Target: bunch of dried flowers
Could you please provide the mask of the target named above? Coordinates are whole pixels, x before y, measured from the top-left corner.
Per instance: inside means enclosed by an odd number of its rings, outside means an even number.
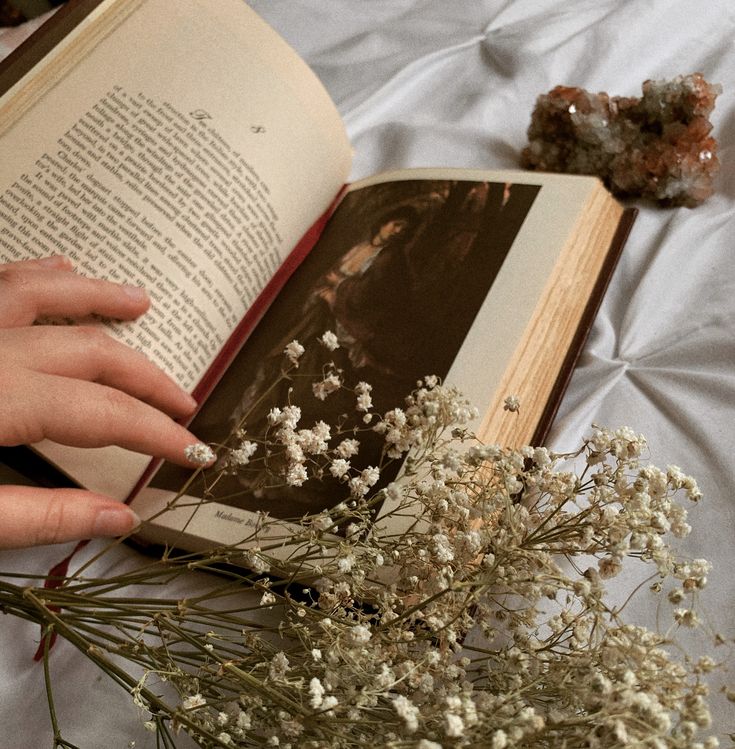
[[[301,425],[299,406],[289,403],[270,411],[265,434],[250,435],[245,420],[218,453],[211,480],[234,471],[266,471],[274,483],[294,486],[325,474],[339,481],[345,492],[332,509],[304,516],[294,535],[278,534],[279,522],[264,512],[240,545],[192,555],[169,550],[163,557],[129,573],[102,580],[88,579],[81,568],[53,589],[23,588],[0,581],[0,609],[40,623],[45,631],[47,687],[57,746],[67,746],[55,716],[48,653],[51,632],[67,639],[131,694],[148,729],[156,733],[159,747],[174,747],[181,730],[204,747],[383,747],[429,749],[456,747],[605,747],[716,747],[717,738],[700,736],[710,723],[706,674],[717,666],[713,658],[687,659],[669,647],[678,628],[698,626],[697,595],[706,584],[709,562],[678,557],[673,544],[691,530],[680,498],[693,503],[701,498],[696,482],[673,465],[664,470],[644,464],[645,440],[630,430],[596,428],[575,454],[555,454],[542,447],[511,449],[478,443],[468,426],[477,413],[458,391],[426,376],[402,406],[380,414],[374,411],[367,382],[353,387],[357,423]],[[650,568],[649,586],[670,604],[670,628],[658,633],[625,621],[624,606],[611,603],[605,585],[628,563]],[[184,600],[161,597],[165,584],[191,570],[216,570],[209,592]],[[357,467],[362,430],[380,433],[385,445],[379,465]],[[341,372],[329,366],[314,379],[313,394],[320,400],[347,388]],[[304,348],[295,341],[287,347],[285,378],[293,376]],[[400,478],[383,486],[380,479],[385,464],[404,460]],[[151,585],[151,598],[125,596],[132,586]],[[329,333],[321,341],[328,350],[337,345]]]

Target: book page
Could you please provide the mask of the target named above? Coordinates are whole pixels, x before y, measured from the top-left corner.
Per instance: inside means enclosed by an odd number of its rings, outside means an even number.
[[[149,356],[191,391],[240,319],[302,235],[328,205],[347,177],[350,151],[339,118],[319,83],[282,40],[239,0],[211,4],[189,0],[172,4],[156,0],[134,3],[122,1],[104,3],[96,15],[133,5],[131,13],[33,104],[16,123],[6,122],[19,91],[11,91],[4,99],[0,193],[0,258],[2,262],[57,253],[69,255],[81,273],[146,286],[154,302],[147,318],[134,325],[109,325],[111,334]],[[70,41],[64,53],[73,54],[76,46]]]
[[[135,323],[106,323],[109,334],[148,356],[192,392],[240,320],[304,234],[329,205],[347,178],[352,153],[338,114],[318,80],[292,50],[240,0],[177,0],[107,0],[43,62],[0,99],[0,263],[60,253],[71,257],[77,270],[87,275],[146,287],[153,301],[149,312]],[[83,484],[123,498],[147,463],[146,457],[111,448],[86,452],[45,443],[40,451]]]

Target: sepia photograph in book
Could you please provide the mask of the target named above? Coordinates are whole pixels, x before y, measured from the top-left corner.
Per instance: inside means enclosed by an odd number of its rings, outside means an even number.
[[[346,501],[350,488],[325,470],[294,487],[282,480],[286,460],[262,450],[262,436],[272,437],[278,428],[269,415],[291,403],[299,407],[298,429],[312,429],[319,421],[342,427],[340,438],[333,434],[330,449],[353,427],[360,441],[360,456],[350,459],[354,468],[381,464],[382,436],[361,420],[360,394],[368,394],[374,414],[401,407],[418,382],[434,374],[465,395],[480,413],[469,427],[482,441],[507,445],[542,444],[601,300],[634,217],[593,178],[505,171],[414,169],[381,174],[351,185],[315,246],[276,298],[196,416],[191,427],[225,457],[244,440],[261,446],[236,470],[222,458],[213,471],[194,474],[165,463],[132,500],[132,507],[146,520],[138,540],[193,550],[225,543],[250,545],[267,537],[287,554],[290,540],[302,530],[299,519]],[[412,520],[392,513],[390,498],[383,501],[382,516],[390,516],[390,533]],[[381,472],[381,481],[401,480],[401,465],[397,461]],[[521,412],[506,412],[502,405],[508,395],[520,396]],[[304,348],[295,367],[288,354],[300,353],[294,341]],[[264,513],[269,519],[266,531],[257,531]],[[325,332],[338,347],[321,345]]]
[[[355,469],[380,465],[382,437],[361,422],[362,414],[356,413],[354,393],[343,388],[327,395],[331,373],[346,383],[368,382],[373,406],[380,414],[400,405],[419,379],[431,375],[445,378],[539,190],[539,185],[478,181],[410,180],[374,185],[349,193],[330,221],[317,246],[292,277],[195,418],[191,429],[209,444],[235,446],[244,434],[257,441],[270,430],[269,411],[293,402],[301,409],[300,427],[310,428],[320,420],[329,424],[354,423],[361,445]],[[220,477],[212,488],[202,473],[188,486],[187,494],[227,506],[293,520],[334,506],[344,498],[345,483],[328,475],[308,479],[300,486],[273,485],[278,458],[259,455],[245,468]],[[149,486],[175,494],[187,481],[187,470],[168,464],[156,473]],[[295,340],[306,349],[290,376],[282,378],[286,347]],[[328,352],[318,342],[325,332],[333,333],[337,347]],[[396,477],[397,463],[381,479],[382,484]],[[320,389],[321,372],[326,374],[326,384]]]

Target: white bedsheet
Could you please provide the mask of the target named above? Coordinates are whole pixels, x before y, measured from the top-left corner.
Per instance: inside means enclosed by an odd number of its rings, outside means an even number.
[[[735,7],[730,0],[568,0],[328,0],[251,0],[251,5],[297,49],[319,75],[342,111],[356,150],[354,178],[388,168],[415,166],[516,167],[535,97],[560,83],[625,95],[639,95],[642,81],[699,71],[724,87],[713,118],[722,166],[715,196],[697,209],[661,209],[644,204],[551,434],[550,445],[560,450],[575,447],[594,422],[614,427],[626,424],[648,436],[652,463],[675,463],[696,476],[705,495],[701,506],[692,510],[693,533],[683,544],[689,556],[709,558],[715,565],[702,604],[711,627],[731,639],[735,636],[735,576],[733,572],[735,529],[735,169],[733,165],[735,138]],[[59,715],[67,738],[82,747],[154,747],[154,738],[141,729],[136,710],[79,655],[60,642],[53,657]],[[30,660],[39,634],[19,621],[0,618],[0,749],[51,745],[41,668]],[[0,569],[45,570],[60,557],[59,548],[0,554]],[[734,705],[716,698],[714,722],[719,731],[735,731]],[[655,627],[655,603],[644,595],[635,606],[636,616]],[[25,29],[0,33],[0,52],[17,44]],[[120,568],[134,553],[126,551],[106,563],[108,569]],[[735,673],[720,680],[735,686]]]

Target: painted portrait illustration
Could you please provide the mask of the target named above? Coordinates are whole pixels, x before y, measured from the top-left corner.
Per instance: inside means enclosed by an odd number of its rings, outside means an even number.
[[[374,409],[380,413],[400,405],[422,377],[445,378],[540,188],[536,185],[446,180],[410,180],[381,183],[348,193],[335,211],[314,249],[288,281],[196,417],[191,428],[210,445],[232,444],[244,434],[255,441],[268,431],[270,409],[296,403],[301,411],[300,425],[309,428],[319,421],[334,425],[355,422],[360,433],[359,468],[380,464],[383,440],[355,414],[355,383],[368,383]],[[275,485],[263,459],[246,470],[220,476],[213,487],[195,479],[186,493],[250,511],[263,511],[282,519],[294,519],[335,505],[346,497],[344,486],[334,477],[309,478],[300,486]],[[184,470],[166,463],[150,483],[156,488],[177,491],[188,478]],[[354,389],[337,389],[332,393],[320,392],[318,384],[331,372]],[[291,370],[285,350],[295,341],[305,349]],[[392,479],[399,466],[382,474],[381,482]],[[330,347],[319,342],[327,332]]]

